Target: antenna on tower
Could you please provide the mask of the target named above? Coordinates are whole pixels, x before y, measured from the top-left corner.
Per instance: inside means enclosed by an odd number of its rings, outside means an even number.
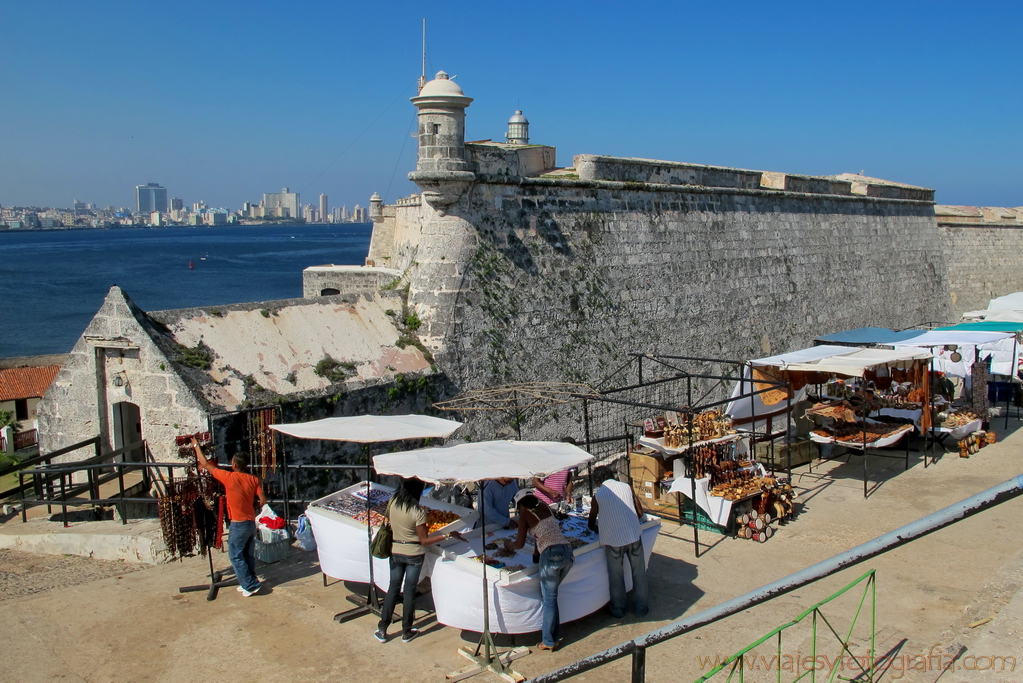
[[[421,75],[418,81],[418,92],[421,92],[426,82],[426,19],[423,17],[422,42],[422,68]]]

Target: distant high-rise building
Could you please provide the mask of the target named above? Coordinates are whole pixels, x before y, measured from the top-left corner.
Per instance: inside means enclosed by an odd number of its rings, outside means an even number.
[[[328,210],[328,196],[325,194],[319,194],[319,220],[326,223],[329,215]]]
[[[342,211],[340,207],[336,207],[331,210],[331,223],[342,223]]]
[[[179,210],[184,209],[183,200],[179,198],[172,198],[171,201],[171,207],[170,205],[171,210]]]
[[[284,217],[297,218],[301,216],[301,209],[299,193],[291,193],[287,187],[284,187],[281,193],[264,193],[262,202],[261,203],[265,210],[275,216]]]
[[[148,183],[145,185],[136,186],[137,206],[137,213],[144,214],[150,213],[155,211],[164,212],[168,212],[168,195],[166,189],[156,183]]]

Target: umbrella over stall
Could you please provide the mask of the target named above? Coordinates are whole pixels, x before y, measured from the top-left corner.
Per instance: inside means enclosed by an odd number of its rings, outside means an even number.
[[[530,479],[539,473],[557,471],[577,467],[593,460],[593,456],[575,445],[562,442],[532,441],[488,441],[378,455],[373,458],[373,465],[378,474],[412,477],[435,483],[453,483],[480,482],[481,493],[486,481],[501,478]],[[474,652],[467,648],[460,648],[458,652],[474,663],[463,674],[473,670],[482,671],[488,669],[509,680],[523,680],[509,666],[510,660],[529,653],[528,648],[518,648],[498,655],[490,630],[486,562],[482,564],[483,575],[484,631]],[[480,523],[485,530],[486,524],[483,506],[479,505]]]
[[[389,442],[403,440],[447,437],[461,426],[461,422],[431,416],[411,415],[367,415],[326,418],[308,422],[271,425],[271,429],[297,438],[341,441],[366,444]],[[379,615],[380,603],[373,575],[373,557],[369,554],[369,588],[365,601],[359,596],[349,595],[348,599],[358,605],[357,609],[337,615],[335,619],[343,621],[369,610]],[[371,541],[370,499],[367,495],[367,538]],[[367,487],[371,479],[371,464],[368,458],[365,466]],[[354,469],[362,466],[350,466]]]

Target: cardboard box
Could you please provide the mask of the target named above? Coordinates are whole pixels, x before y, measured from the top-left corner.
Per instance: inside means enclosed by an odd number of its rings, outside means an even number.
[[[664,462],[656,456],[630,453],[630,473],[634,490],[641,501],[659,499],[661,495],[659,483],[664,476],[666,469]]]
[[[786,470],[790,467],[794,468],[808,463],[819,456],[819,450],[816,443],[809,440],[803,441],[794,441],[787,447],[783,441],[775,442],[772,455],[769,442],[761,442],[756,445],[756,458],[766,466],[772,466],[777,470]]]
[[[640,499],[642,505],[645,511],[669,521],[679,523],[679,509],[675,498],[675,494],[664,494],[660,500]]]

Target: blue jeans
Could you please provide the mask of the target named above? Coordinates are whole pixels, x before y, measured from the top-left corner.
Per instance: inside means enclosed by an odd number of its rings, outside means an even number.
[[[256,527],[255,521],[249,521],[231,522],[229,529],[228,548],[229,557],[240,587],[251,592],[259,589],[261,585],[255,573],[255,562],[254,551]]]
[[[540,588],[542,601],[542,640],[545,645],[552,647],[556,646],[561,637],[561,631],[558,601],[558,588],[575,562],[571,547],[566,544],[551,545],[541,553],[539,563]]]
[[[639,616],[647,615],[649,608],[649,592],[642,539],[628,545],[617,547],[608,546],[604,547],[608,567],[610,598],[609,610],[614,617],[624,616],[627,599],[624,576],[624,562],[627,557],[631,568],[633,588],[633,612]]]
[[[390,580],[388,589],[381,612],[381,619],[378,625],[379,629],[386,631],[390,623],[397,600],[397,596],[402,587],[404,577],[402,623],[403,633],[407,633],[413,628],[416,594],[417,587],[424,560],[424,555],[402,555],[394,552],[389,559],[390,573]]]

